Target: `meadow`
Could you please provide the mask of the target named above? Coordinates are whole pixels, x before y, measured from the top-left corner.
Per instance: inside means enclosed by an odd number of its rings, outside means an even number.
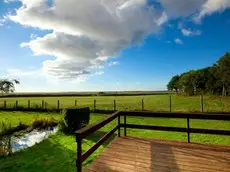
[[[97,109],[102,110],[125,110],[129,111],[134,110],[139,110],[162,111],[170,111],[170,102],[169,95],[129,95],[125,96],[65,96],[57,97],[59,96],[51,97],[0,97],[0,108],[4,108],[4,100],[7,108],[12,108],[16,106],[16,100],[17,102],[17,106],[26,108],[40,107],[42,106],[42,101],[44,101],[46,108],[50,109],[74,107],[90,107],[91,110]],[[171,111],[176,112],[201,112],[201,101],[200,96],[183,96],[175,94],[171,96]],[[203,96],[203,112],[230,112],[230,97],[212,96]],[[141,103],[143,99],[143,104]]]
[[[59,132],[48,139],[30,148],[6,157],[0,157],[0,171],[8,172],[15,171],[21,172],[26,171],[31,171],[35,172],[40,171],[56,172],[67,171],[75,171],[76,145],[75,136],[71,135],[66,135],[60,132]],[[0,124],[3,122],[16,126],[20,122],[30,125],[34,119],[42,119],[53,118],[59,121],[62,117],[61,113],[47,113],[25,112],[10,112],[0,111]],[[155,138],[187,141],[187,134],[183,133],[159,131],[154,131],[131,129],[127,129],[127,136],[133,136]],[[137,124],[156,125],[169,126],[186,127],[186,120],[182,119],[174,119],[152,118],[128,117],[127,122]],[[226,136],[222,136],[202,134],[191,134],[191,142],[197,142],[217,144],[225,144],[230,145],[230,138]],[[191,127],[230,130],[230,122],[223,121],[199,120],[191,120]],[[86,138],[83,142],[83,151],[88,150],[91,146],[97,142],[100,137],[110,130],[117,124],[117,120],[115,120],[98,131]],[[83,163],[85,168],[103,149],[108,143],[108,142],[104,144]],[[106,117],[108,115],[91,113],[90,122],[92,124]]]

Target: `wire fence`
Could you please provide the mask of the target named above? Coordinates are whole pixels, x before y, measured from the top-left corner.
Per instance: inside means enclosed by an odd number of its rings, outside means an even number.
[[[178,96],[165,95],[163,96],[140,96],[134,97],[130,96],[126,97],[93,97],[81,98],[75,99],[75,97],[61,98],[62,99],[54,98],[35,99],[33,98],[16,98],[0,99],[0,110],[36,110],[48,110],[53,111],[61,110],[67,108],[74,108],[89,107],[93,111],[115,111],[119,110],[126,111],[153,111],[160,112],[158,111],[169,112],[230,112],[230,98],[217,97],[209,96],[196,96],[192,97]]]

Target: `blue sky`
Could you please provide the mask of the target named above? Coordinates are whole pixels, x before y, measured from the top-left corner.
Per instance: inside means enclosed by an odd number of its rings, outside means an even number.
[[[105,1],[94,1],[93,6],[90,0],[70,0],[64,1],[56,0],[52,1],[38,0],[31,1],[27,0],[0,1],[0,62],[1,66],[0,73],[1,78],[15,78],[20,80],[21,84],[15,88],[17,92],[93,91],[132,90],[165,90],[168,82],[172,76],[192,69],[196,69],[212,65],[223,54],[230,51],[230,0],[206,0],[202,1],[198,0],[193,1],[175,0],[175,4],[168,0],[154,0],[150,1],[144,0],[120,0],[114,5],[111,0]],[[75,4],[79,4],[79,9],[70,13],[68,9]],[[58,11],[49,12],[52,7],[56,7]],[[176,6],[181,1],[182,6]],[[104,17],[107,13],[112,16]]]

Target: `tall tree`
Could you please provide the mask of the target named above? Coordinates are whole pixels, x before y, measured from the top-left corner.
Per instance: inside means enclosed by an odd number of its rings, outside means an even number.
[[[223,86],[220,74],[219,65],[218,67],[215,63],[211,68],[210,66],[208,80],[206,83],[206,86],[207,92],[213,94],[211,95],[217,94],[215,95],[220,95],[222,92],[222,88]]]
[[[183,92],[188,95],[207,94],[226,95],[230,95],[230,53],[226,53],[225,55],[220,58],[217,62],[217,63],[210,67],[200,69],[196,70],[191,70],[187,72],[181,74],[178,80],[178,75],[173,77],[167,85],[169,90],[178,90]]]
[[[168,90],[172,91],[176,91],[176,93],[178,93],[179,85],[179,78],[180,80],[179,75],[176,75],[175,77],[174,75],[170,81],[167,86]]]
[[[4,79],[0,79],[0,91],[2,94],[7,93],[11,93],[15,91],[15,84],[19,84],[20,82],[18,80],[14,79],[15,80]]]
[[[230,94],[230,53],[227,53],[219,59],[217,63],[218,67],[219,65],[219,70],[221,79],[223,86],[223,93],[224,95],[229,94]]]
[[[188,72],[183,73],[180,75],[180,79],[179,84],[182,89],[181,90],[188,95],[194,95],[194,84],[196,83],[192,82],[194,80],[193,76],[193,72],[195,71],[190,71]]]

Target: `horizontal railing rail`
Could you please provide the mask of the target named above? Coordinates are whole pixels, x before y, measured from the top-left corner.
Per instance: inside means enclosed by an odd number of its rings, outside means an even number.
[[[161,112],[139,111],[122,111],[121,110],[120,115],[125,116],[129,116],[144,117],[169,118],[180,118],[187,119],[185,118],[196,119],[200,119],[217,120],[230,120],[230,114],[212,113],[191,113],[173,112]]]
[[[100,146],[118,130],[118,136],[120,136],[120,130],[122,126],[124,129],[124,136],[127,136],[127,128],[138,129],[156,130],[161,131],[183,132],[187,133],[188,142],[190,142],[190,133],[211,134],[221,135],[225,135],[230,136],[230,130],[217,130],[213,129],[195,128],[190,128],[190,119],[214,120],[219,120],[230,121],[230,114],[218,114],[196,113],[182,113],[160,112],[136,112],[138,111],[130,112],[124,111],[120,111],[112,114],[112,115],[93,125],[88,126],[77,131],[76,130],[77,152],[77,159],[76,163],[78,172],[82,172],[82,163]],[[186,119],[187,123],[187,127],[178,127],[162,126],[158,126],[138,124],[133,124],[127,123],[127,117],[138,117],[161,118],[171,118]],[[98,142],[93,145],[89,150],[82,154],[82,139],[95,132],[106,125],[115,120],[115,119],[119,119],[117,125],[110,131],[101,138],[100,138]],[[121,123],[121,117],[124,117],[124,121],[125,122]]]
[[[118,130],[118,134],[120,137],[120,117],[119,112],[115,112],[115,113],[108,117],[100,121],[93,125],[90,125],[81,129],[77,131],[76,132],[77,151],[77,159],[76,164],[78,172],[81,172],[82,170],[82,164],[91,154],[107,140]],[[92,146],[89,150],[82,154],[82,139],[83,139],[96,131],[100,129],[111,122],[116,119],[117,117],[118,119],[118,125],[109,132],[99,139],[99,141]]]

